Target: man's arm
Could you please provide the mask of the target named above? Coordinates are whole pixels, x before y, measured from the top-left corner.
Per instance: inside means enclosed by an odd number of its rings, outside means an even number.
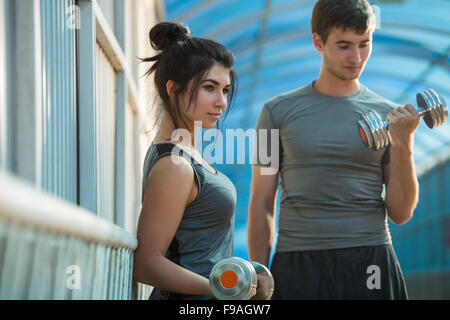
[[[252,179],[249,209],[248,224],[248,243],[249,259],[263,264],[268,265],[275,233],[275,221],[276,201],[278,186],[278,173],[270,175],[261,174],[261,169],[266,168],[258,165],[252,165]]]
[[[389,124],[389,132],[391,144],[390,157],[390,162],[383,167],[386,186],[386,194],[385,205],[390,219],[397,224],[403,224],[410,220],[417,205],[418,201],[418,192],[419,188],[415,168],[413,156],[414,132],[417,127],[420,118],[417,112],[410,104],[405,107],[400,107],[396,110],[392,111],[387,117]]]

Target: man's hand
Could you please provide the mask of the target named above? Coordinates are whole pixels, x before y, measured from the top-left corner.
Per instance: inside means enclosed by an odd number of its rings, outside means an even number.
[[[392,146],[408,146],[412,151],[413,140],[414,142],[413,135],[419,123],[420,118],[419,114],[415,108],[412,105],[408,104],[403,107],[401,106],[389,113],[386,118],[389,123],[388,132],[390,137],[390,141]]]

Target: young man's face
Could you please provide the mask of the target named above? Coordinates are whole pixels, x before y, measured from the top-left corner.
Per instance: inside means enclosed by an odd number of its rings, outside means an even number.
[[[328,39],[324,45],[318,33],[313,35],[313,40],[316,48],[321,52],[324,71],[341,80],[354,80],[359,78],[363,71],[372,51],[372,30],[368,29],[365,33],[361,34],[356,33],[356,31],[347,29],[346,31],[339,29],[333,28],[329,34]]]

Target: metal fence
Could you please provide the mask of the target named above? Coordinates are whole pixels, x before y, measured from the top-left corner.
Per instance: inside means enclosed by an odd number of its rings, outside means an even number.
[[[42,85],[42,110],[38,112],[42,115],[41,133],[42,141],[42,189],[54,194],[73,203],[77,202],[77,122],[76,109],[77,105],[76,68],[77,64],[76,43],[76,29],[69,28],[65,25],[66,9],[75,4],[74,0],[53,1],[49,0],[42,0],[40,4],[42,63],[41,81]]]
[[[83,209],[40,191],[4,173],[0,173],[0,299],[132,299],[132,277],[133,251],[138,245],[135,237],[117,226]]]
[[[141,149],[148,141],[141,127],[145,114],[141,96],[145,96],[147,84],[136,77],[136,56],[145,56],[137,42],[148,44],[147,31],[162,15],[155,14],[155,8],[161,6],[158,0],[129,1],[125,0],[0,0],[0,299],[146,299],[152,288],[132,280],[133,251],[137,245],[135,230],[140,209]]]
[[[95,125],[96,129],[97,148],[96,152],[97,166],[98,199],[97,210],[98,215],[107,219],[108,221],[115,222],[114,211],[114,196],[115,190],[114,186],[115,168],[115,147],[116,91],[116,73],[108,58],[99,44],[96,45],[96,106],[95,115],[96,121]]]

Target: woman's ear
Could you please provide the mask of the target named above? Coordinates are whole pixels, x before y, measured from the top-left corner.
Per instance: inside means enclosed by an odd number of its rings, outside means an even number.
[[[166,90],[168,95],[172,100],[175,97],[176,85],[175,81],[172,80],[168,80],[166,84]]]

